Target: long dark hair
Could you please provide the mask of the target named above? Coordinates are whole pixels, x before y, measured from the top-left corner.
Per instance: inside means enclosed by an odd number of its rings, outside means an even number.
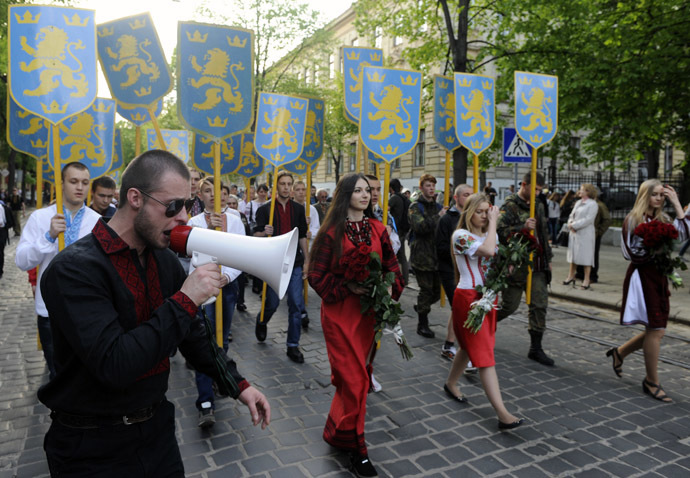
[[[342,240],[345,229],[351,197],[354,191],[357,182],[362,179],[369,183],[365,175],[361,173],[348,173],[340,178],[334,192],[332,201],[322,224],[311,248],[310,257],[310,264],[315,264],[315,259],[319,249],[323,246],[327,232],[332,229],[334,238],[333,249],[333,256],[338,260],[342,252]],[[363,213],[368,218],[374,218],[371,201]]]

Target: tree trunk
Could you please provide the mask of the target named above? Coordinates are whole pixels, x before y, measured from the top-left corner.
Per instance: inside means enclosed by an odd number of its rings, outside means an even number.
[[[10,153],[8,159],[8,169],[9,173],[8,180],[8,191],[7,189],[8,194],[11,194],[13,189],[15,186],[16,164],[16,157],[17,153],[16,150],[10,148]]]
[[[468,150],[464,148],[464,146],[453,151],[453,183],[456,187],[459,185],[467,183],[468,152]]]
[[[659,162],[660,149],[655,147],[645,151],[644,156],[647,167],[648,177],[650,179],[654,178],[658,178]]]

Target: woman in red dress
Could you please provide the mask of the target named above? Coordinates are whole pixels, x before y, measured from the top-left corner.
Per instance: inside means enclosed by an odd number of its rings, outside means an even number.
[[[467,401],[457,388],[457,383],[470,359],[479,370],[479,376],[486,394],[497,415],[499,429],[511,429],[519,426],[525,421],[507,411],[502,398],[495,368],[494,350],[496,327],[496,309],[494,308],[485,316],[482,326],[476,334],[464,326],[472,302],[478,300],[482,297],[475,287],[484,285],[484,278],[488,270],[492,265],[492,258],[497,253],[498,237],[496,231],[496,225],[499,214],[498,207],[492,206],[488,197],[484,194],[474,194],[468,198],[451,241],[451,252],[454,256],[457,275],[459,281],[454,294],[452,309],[453,327],[461,345],[461,351],[456,355],[444,387],[445,393],[453,400],[462,403]]]
[[[384,226],[373,218],[369,183],[363,174],[351,173],[342,177],[335,190],[332,202],[311,250],[310,269],[308,279],[311,286],[322,298],[321,319],[331,370],[331,380],[336,389],[323,435],[325,442],[350,454],[352,470],[359,476],[377,476],[376,470],[369,460],[364,435],[366,400],[370,385],[373,354],[375,350],[374,335],[375,318],[362,316],[359,296],[368,292],[355,281],[348,281],[345,277],[345,270],[339,263],[339,259],[361,243],[369,244],[373,252],[377,252],[382,260],[384,272],[392,271],[397,275],[391,296],[397,300],[402,292],[404,285],[389,238]]]

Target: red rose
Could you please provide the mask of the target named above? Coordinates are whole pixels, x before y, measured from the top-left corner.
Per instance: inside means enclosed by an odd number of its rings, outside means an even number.
[[[370,277],[370,273],[369,269],[363,269],[356,272],[355,275],[356,280],[360,282],[363,282]]]
[[[347,268],[345,271],[344,275],[346,280],[350,281],[354,279],[355,277],[355,273],[354,269],[350,268]]]

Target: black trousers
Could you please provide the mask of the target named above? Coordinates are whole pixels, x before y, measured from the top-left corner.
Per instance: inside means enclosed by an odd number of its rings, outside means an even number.
[[[44,439],[44,445],[51,476],[56,477],[97,477],[101,478],[144,477],[184,477],[184,468],[175,435],[175,420],[173,404],[164,399],[152,418],[144,422],[128,425],[120,424],[88,429],[72,428],[61,424],[57,419],[53,421]]]
[[[0,276],[2,276],[4,272],[4,250],[7,243],[9,232],[6,227],[0,227]]]

